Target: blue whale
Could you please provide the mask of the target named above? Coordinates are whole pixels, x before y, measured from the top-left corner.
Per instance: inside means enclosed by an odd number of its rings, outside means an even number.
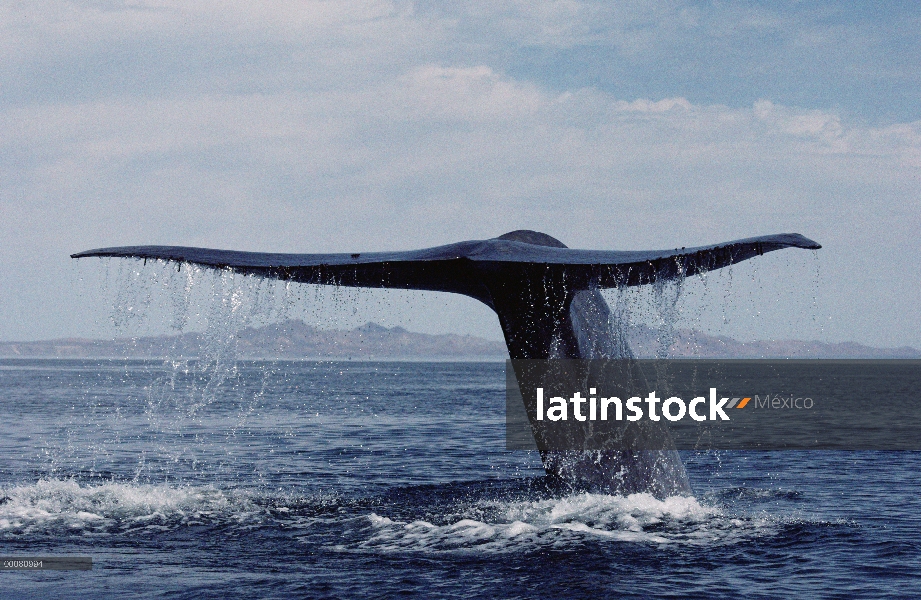
[[[629,358],[629,350],[610,328],[610,310],[598,290],[655,283],[719,269],[765,253],[789,247],[819,249],[821,245],[799,234],[779,234],[743,239],[708,246],[654,251],[573,250],[549,235],[521,229],[492,239],[467,241],[414,251],[322,254],[260,253],[171,246],[136,246],[95,249],[75,254],[71,257],[127,257],[173,261],[280,280],[325,285],[441,291],[467,295],[481,301],[497,313],[511,359]],[[684,467],[675,448],[659,450],[561,451],[539,447],[542,461],[548,475],[574,488],[611,493],[649,493],[659,497],[692,493]]]

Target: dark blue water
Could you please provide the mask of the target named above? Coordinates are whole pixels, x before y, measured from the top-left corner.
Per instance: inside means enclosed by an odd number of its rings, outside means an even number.
[[[194,363],[0,360],[0,554],[90,554],[95,564],[90,572],[0,572],[1,597],[232,597],[263,598],[320,597],[752,597],[904,598],[921,595],[921,456],[917,453],[749,452],[683,453],[696,497],[659,500],[646,495],[624,497],[568,493],[545,482],[537,454],[504,450],[504,366],[500,363],[240,363],[229,369]]]

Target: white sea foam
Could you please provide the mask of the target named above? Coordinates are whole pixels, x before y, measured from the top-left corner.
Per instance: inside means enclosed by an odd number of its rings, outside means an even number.
[[[660,500],[646,494],[615,496],[583,493],[559,498],[514,501],[482,500],[448,506],[441,514],[426,520],[402,520],[386,515],[387,507],[377,508],[378,513],[356,513],[343,506],[331,514],[328,509],[342,500],[335,496],[291,496],[277,489],[265,496],[255,490],[223,490],[216,487],[107,482],[83,485],[73,480],[44,479],[32,484],[0,486],[0,534],[74,533],[81,535],[170,530],[202,524],[228,524],[245,527],[278,520],[289,526],[309,528],[316,522],[356,533],[358,537],[340,549],[382,552],[501,552],[578,544],[588,541],[658,544],[684,544],[721,545],[772,533],[783,519],[733,515],[691,497],[672,497]],[[323,507],[321,519],[311,508],[319,504]],[[364,526],[354,529],[356,521]]]
[[[6,486],[0,488],[0,532],[13,532],[28,533],[59,529],[94,531],[123,530],[141,528],[161,529],[165,525],[188,524],[216,519],[241,521],[251,518],[259,511],[245,496],[227,493],[212,487],[174,486],[166,484],[152,485],[114,482],[83,486],[72,480],[43,479],[32,485]]]
[[[741,518],[724,514],[723,509],[702,504],[693,497],[672,497],[660,500],[648,494],[634,494],[626,497],[584,493],[555,499],[512,502],[486,501],[468,507],[466,511],[479,518],[462,518],[455,522],[439,526],[425,521],[401,522],[373,513],[368,516],[371,527],[370,536],[358,546],[377,551],[452,551],[499,552],[543,546],[554,546],[600,540],[653,544],[727,544],[767,533],[775,524],[767,519]]]

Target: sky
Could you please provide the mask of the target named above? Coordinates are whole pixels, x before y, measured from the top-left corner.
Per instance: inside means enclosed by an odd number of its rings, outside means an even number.
[[[392,2],[355,0],[282,2],[56,1],[0,3],[0,341],[115,335],[112,295],[129,280],[163,281],[168,275],[152,266],[68,258],[74,252],[106,246],[156,244],[283,252],[344,252],[402,250],[494,237],[518,228],[545,231],[572,247],[625,250],[688,247],[766,234],[796,231],[823,244],[820,251],[783,250],[684,285],[679,305],[691,325],[744,339],[789,338],[921,346],[921,4],[906,2],[843,3],[797,2]],[[314,290],[297,305],[321,325],[376,321],[418,330],[502,337],[494,314],[471,299],[426,293],[378,292],[335,299]],[[629,301],[640,305],[652,292],[635,289]],[[154,311],[147,327],[156,332],[162,321]]]

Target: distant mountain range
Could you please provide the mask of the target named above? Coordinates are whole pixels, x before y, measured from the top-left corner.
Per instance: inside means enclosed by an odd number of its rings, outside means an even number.
[[[76,338],[29,342],[0,342],[0,357],[71,358],[136,358],[191,357],[226,351],[241,359],[337,359],[470,360],[501,360],[509,357],[504,343],[467,335],[415,333],[400,327],[388,328],[371,322],[351,330],[328,330],[316,328],[297,320],[290,320],[279,323],[232,332],[185,333],[174,335],[102,340]],[[676,330],[668,353],[670,357],[730,358],[921,358],[921,350],[910,347],[892,348],[876,348],[852,342],[837,343],[791,340],[742,342],[729,337],[713,336],[690,330]],[[660,347],[660,331],[638,324],[630,328],[629,335],[634,353],[640,357],[655,357]]]
[[[829,343],[799,340],[777,340],[742,342],[727,336],[711,336],[695,330],[679,329],[676,333],[668,351],[668,357],[731,358],[792,358],[853,359],[857,358],[892,359],[921,358],[921,350],[907,346],[895,348],[879,348],[852,342]],[[642,326],[633,326],[629,334],[632,351],[639,357],[655,357],[660,346],[658,330]]]
[[[175,356],[190,357],[228,351],[243,359],[409,359],[424,360],[429,358],[443,360],[505,359],[508,355],[504,343],[471,336],[451,334],[435,335],[411,332],[401,327],[388,328],[374,323],[369,323],[351,330],[334,330],[320,329],[296,320],[286,321],[257,328],[247,327],[235,333],[231,331],[190,332],[169,336],[155,336],[109,340],[69,339],[29,342],[0,342],[0,357],[58,357],[62,358],[109,357],[154,358]]]

